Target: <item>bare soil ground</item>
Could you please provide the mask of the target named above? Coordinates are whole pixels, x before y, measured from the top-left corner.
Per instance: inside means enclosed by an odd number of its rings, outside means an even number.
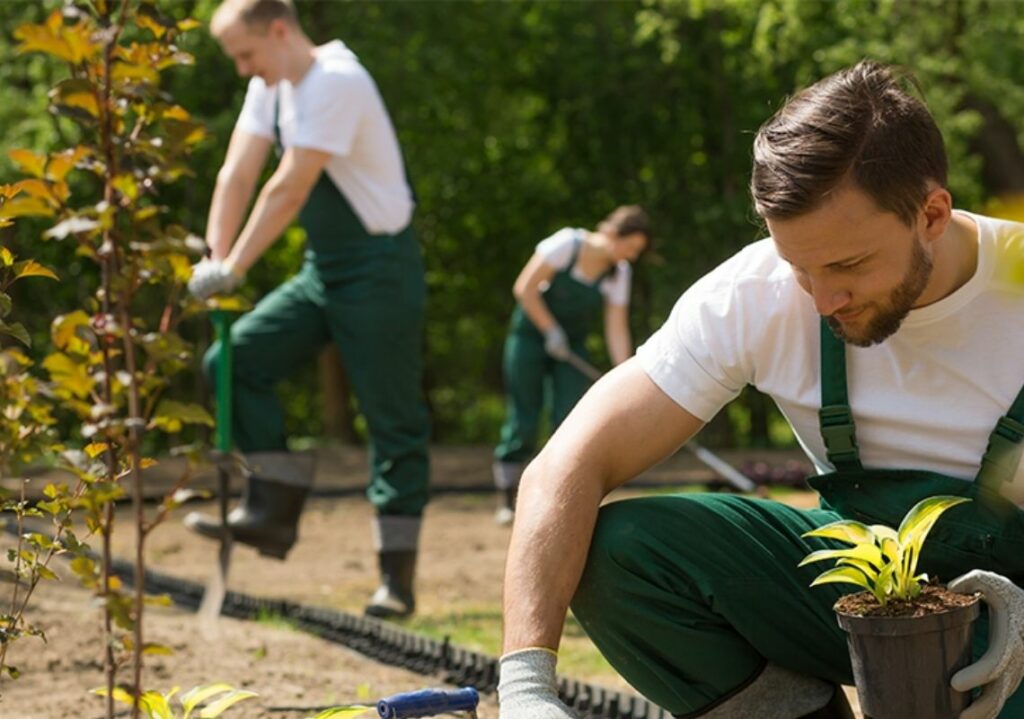
[[[438,681],[378,663],[344,648],[272,623],[219,619],[220,635],[214,642],[202,637],[195,615],[173,608],[148,609],[146,640],[168,644],[174,655],[148,658],[145,687],[161,691],[220,681],[261,694],[224,715],[249,719],[303,719],[328,706],[376,699],[396,692],[436,685]],[[302,519],[299,542],[284,563],[260,557],[251,549],[235,546],[229,588],[257,596],[282,598],[359,613],[378,580],[369,529],[373,510],[357,491],[364,478],[364,455],[348,451],[324,453],[318,468],[318,486],[327,496],[313,496]],[[409,630],[455,635],[457,643],[492,654],[498,654],[502,570],[509,531],[494,524],[492,495],[480,491],[440,492],[427,509],[421,544],[417,617],[404,623]],[[103,718],[104,702],[87,691],[103,683],[99,613],[73,579],[42,585],[30,616],[47,631],[48,643],[26,638],[13,646],[8,660],[24,672],[21,679],[0,682],[0,717],[7,719]],[[200,508],[215,512],[214,502],[189,503],[149,537],[146,554],[150,568],[204,583],[215,568],[216,546],[187,532],[180,521],[185,512]],[[489,483],[489,449],[456,447],[434,453],[434,482],[442,488],[480,489]],[[570,623],[562,651],[573,677],[620,690],[629,687],[598,657],[587,639]],[[642,479],[665,487],[710,479],[710,475],[687,455],[677,457]],[[135,550],[128,509],[119,512],[120,535],[115,531],[115,554],[126,559]],[[155,496],[174,479],[173,467],[149,476],[147,494]],[[495,700],[488,698],[481,704],[480,719],[497,719]],[[787,501],[808,505],[816,501],[809,492],[787,495]],[[0,599],[7,596],[6,585],[0,584]],[[742,455],[725,455],[738,464]]]

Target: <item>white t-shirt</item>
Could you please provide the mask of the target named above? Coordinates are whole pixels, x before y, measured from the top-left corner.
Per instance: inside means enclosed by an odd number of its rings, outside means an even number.
[[[926,469],[969,480],[976,475],[991,432],[1024,385],[1024,225],[970,214],[977,224],[979,235],[978,267],[966,285],[936,303],[911,311],[899,330],[881,344],[865,348],[847,346],[849,396],[863,465],[869,468]],[[831,471],[819,431],[817,413],[820,406],[820,354],[819,317],[809,296],[798,286],[791,268],[778,257],[772,240],[766,239],[748,246],[693,285],[678,301],[666,323],[636,353],[653,381],[684,409],[707,422],[748,384],[773,397],[820,473]],[[1024,462],[1007,497],[1024,505]]]
[[[414,203],[393,125],[374,81],[351,50],[338,40],[316,47],[316,61],[298,84],[283,80],[269,88],[259,76],[251,79],[236,128],[273,140],[276,108],[281,142],[285,148],[296,147],[318,150],[332,155],[325,169],[369,232],[393,234],[405,228],[411,220]]]
[[[546,264],[560,271],[566,270],[572,260],[577,240],[583,242],[585,235],[585,230],[577,228],[563,228],[537,244],[535,251],[543,258]],[[608,304],[625,307],[629,304],[631,284],[631,267],[628,261],[622,260],[617,263],[615,273],[606,277],[600,282],[599,289]],[[570,273],[573,278],[585,284],[593,284],[594,280],[583,275],[579,270],[578,265],[574,265]]]

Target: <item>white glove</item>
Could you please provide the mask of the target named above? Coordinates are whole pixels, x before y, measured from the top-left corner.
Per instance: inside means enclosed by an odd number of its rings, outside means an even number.
[[[188,283],[188,290],[199,299],[204,300],[216,294],[229,293],[241,283],[244,275],[236,273],[233,267],[224,261],[204,259],[192,267],[192,275]]]
[[[566,332],[557,324],[555,324],[544,333],[544,346],[546,353],[555,359],[565,361],[569,358],[570,352],[570,347]]]
[[[982,570],[974,570],[950,582],[949,590],[964,593],[981,592],[989,610],[989,645],[984,655],[974,663],[957,672],[952,678],[951,685],[957,691],[965,692],[984,685],[982,692],[967,709],[960,714],[960,719],[995,719],[1009,696],[1015,692],[1024,676],[1024,591],[1003,576]]]
[[[498,690],[500,711],[500,719],[578,719],[578,715],[558,699],[555,670],[557,656],[554,651],[544,648],[530,648],[511,653],[501,658]]]

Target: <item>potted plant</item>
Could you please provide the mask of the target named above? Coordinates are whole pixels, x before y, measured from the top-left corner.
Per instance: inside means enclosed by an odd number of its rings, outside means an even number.
[[[917,564],[926,535],[945,510],[971,500],[953,496],[937,496],[924,499],[909,510],[897,531],[885,525],[868,525],[852,520],[839,520],[802,535],[837,540],[852,547],[814,551],[799,566],[828,559],[837,559],[837,565],[818,576],[810,586],[832,583],[850,583],[865,590],[841,597],[834,606],[840,627],[845,631],[861,707],[867,719],[956,719],[970,702],[970,693],[957,692],[949,685],[953,673],[971,662],[972,624],[979,614],[979,596],[956,593],[929,581],[927,574],[917,574]]]

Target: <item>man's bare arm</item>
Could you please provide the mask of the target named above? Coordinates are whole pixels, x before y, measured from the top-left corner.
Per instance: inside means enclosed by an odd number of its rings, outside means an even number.
[[[680,407],[652,382],[634,357],[605,376],[582,399],[523,476],[505,573],[504,592],[504,653],[528,647],[558,648],[565,615],[582,573],[600,503],[607,493],[673,453],[702,427],[702,421]]]
[[[243,275],[281,234],[301,210],[331,156],[329,153],[305,148],[289,148],[283,155],[280,165],[261,191],[246,224],[226,259],[234,271]]]
[[[206,227],[206,240],[214,260],[222,260],[227,257],[244,219],[246,211],[253,196],[258,179],[268,157],[271,144],[269,139],[236,129],[232,134],[225,160],[218,173]]]

